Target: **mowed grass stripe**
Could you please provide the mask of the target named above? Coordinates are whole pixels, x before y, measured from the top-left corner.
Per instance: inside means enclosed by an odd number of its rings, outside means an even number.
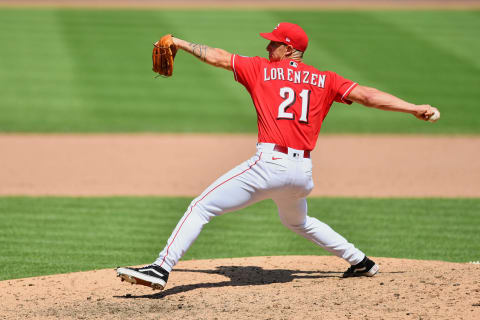
[[[102,198],[10,197],[0,197],[0,214],[2,221],[0,228],[0,280],[6,279],[114,267],[120,265],[134,265],[152,262],[165,244],[171,232],[190,203],[190,198],[124,197]],[[480,236],[477,228],[480,222],[480,199],[377,199],[313,198],[309,201],[309,214],[327,223],[371,256],[445,260],[462,262],[480,260]],[[274,255],[324,255],[328,253],[288,230],[280,223],[273,202],[265,201],[248,208],[216,218],[204,228],[200,236],[184,258],[195,259]]]
[[[335,105],[325,124],[323,132],[441,133],[480,133],[480,117],[476,117],[480,74],[476,57],[480,43],[475,31],[480,28],[477,11],[356,11],[260,11],[225,10],[211,11],[39,9],[0,8],[0,39],[5,45],[0,54],[0,84],[2,88],[0,131],[15,132],[252,132],[256,131],[255,114],[248,94],[240,84],[234,82],[231,72],[213,68],[184,53],[178,54],[174,78],[154,80],[151,70],[151,44],[164,33],[172,32],[180,37],[246,55],[265,55],[266,41],[257,34],[262,31],[269,31],[278,21],[291,21],[301,24],[310,36],[310,45],[304,61],[323,69],[331,69],[362,84],[375,86],[416,102],[436,104],[442,111],[442,121],[433,126],[417,121],[410,116],[377,111],[355,106]]]
[[[480,71],[480,62],[478,58],[478,53],[480,50],[480,41],[478,41],[478,27],[480,16],[480,10],[464,11],[461,15],[457,15],[457,19],[452,19],[451,11],[421,11],[413,15],[394,14],[387,16],[376,15],[376,18],[384,21],[389,24],[394,25],[407,31],[414,36],[435,45],[436,47],[448,52],[458,58],[466,61]],[[444,40],[448,37],[448,41]],[[469,48],[469,50],[464,49]]]

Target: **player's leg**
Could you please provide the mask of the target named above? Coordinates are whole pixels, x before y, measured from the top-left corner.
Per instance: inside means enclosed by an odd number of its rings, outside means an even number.
[[[315,218],[307,215],[307,202],[305,198],[298,199],[281,196],[274,199],[278,207],[278,211],[281,222],[287,227],[298,234],[313,242],[335,255],[344,259],[352,265],[360,263],[364,259],[365,254],[350,243],[342,236],[326,224]]]
[[[262,188],[261,183],[266,180],[262,177],[263,169],[258,171],[260,155],[258,154],[231,170],[218,179],[205,190],[200,196],[193,200],[173,231],[167,242],[166,246],[160,253],[158,258],[154,264],[158,265],[170,272],[173,267],[185,253],[199,235],[204,225],[208,223],[213,217],[245,207],[266,198],[266,196],[261,190]]]
[[[267,179],[263,176],[265,171],[261,169],[261,154],[258,154],[230,171],[218,179],[211,185],[198,197],[192,201],[187,210],[176,226],[156,261],[151,265],[140,268],[117,268],[117,274],[121,279],[132,283],[145,285],[157,289],[163,289],[168,279],[169,273],[199,235],[204,225],[214,217],[233,210],[239,209],[264,199],[268,196],[263,192]]]

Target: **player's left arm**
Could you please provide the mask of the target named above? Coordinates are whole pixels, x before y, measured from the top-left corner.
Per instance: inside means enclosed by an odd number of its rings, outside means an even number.
[[[429,105],[416,105],[403,100],[395,96],[377,89],[369,87],[357,85],[349,94],[347,99],[351,101],[356,102],[368,107],[371,107],[383,110],[400,112],[409,113],[422,120],[428,121],[436,112],[439,113],[438,109]]]
[[[177,38],[173,37],[173,40],[177,48],[181,49],[195,56],[202,61],[211,65],[232,71],[231,60],[232,54],[222,49],[218,48],[213,48],[206,45],[193,43]]]

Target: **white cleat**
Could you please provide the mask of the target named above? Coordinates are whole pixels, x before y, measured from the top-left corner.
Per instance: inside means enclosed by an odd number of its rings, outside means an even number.
[[[149,265],[144,267],[138,268],[134,268],[120,267],[116,269],[117,275],[121,280],[134,284],[142,285],[150,287],[155,290],[163,290],[166,285],[169,276],[169,272],[159,266],[155,265]]]

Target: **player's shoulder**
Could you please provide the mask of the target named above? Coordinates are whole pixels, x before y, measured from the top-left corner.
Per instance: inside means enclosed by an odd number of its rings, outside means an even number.
[[[266,63],[270,62],[269,61],[269,60],[263,57],[257,56],[247,56],[238,54],[234,54],[234,57],[243,60],[249,60],[253,62]]]

